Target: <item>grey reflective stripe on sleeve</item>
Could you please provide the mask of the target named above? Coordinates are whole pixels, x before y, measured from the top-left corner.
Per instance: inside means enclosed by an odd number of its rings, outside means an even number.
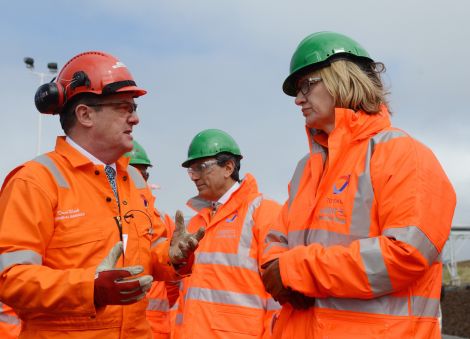
[[[424,258],[428,261],[428,265],[430,265],[437,260],[439,255],[438,251],[434,245],[424,233],[416,226],[406,226],[408,227],[390,228],[386,229],[383,233],[384,236],[396,238],[395,239],[406,243],[412,246],[418,250]]]
[[[370,228],[370,214],[374,197],[374,193],[371,180],[370,165],[371,159],[377,144],[387,142],[393,139],[406,136],[405,132],[393,130],[388,130],[379,133],[370,139],[365,157],[364,172],[358,176],[358,184],[354,200],[351,219],[350,233],[360,238],[365,238],[369,236]]]
[[[411,297],[412,308],[411,306],[413,316],[424,317],[432,317],[437,318],[439,314],[440,300],[435,298],[429,298],[418,296]]]
[[[380,315],[404,316],[427,317],[437,318],[439,314],[439,299],[422,297],[417,296],[411,297],[411,314],[409,314],[408,301],[408,297],[399,297],[388,295],[386,295],[381,297],[372,299],[355,299],[333,298],[319,298],[315,300],[315,307],[356,312],[362,312]]]
[[[288,248],[288,240],[287,235],[283,233],[276,230],[270,230],[267,235],[265,239],[264,243],[269,245],[264,249],[263,254],[267,253],[271,248],[277,246],[277,247],[281,247]]]
[[[169,310],[169,304],[168,300],[156,298],[148,298],[148,302],[147,310],[151,311],[155,311],[168,312]]]
[[[378,296],[389,293],[393,290],[391,282],[385,263],[380,244],[379,237],[374,238],[360,239],[360,254],[371,289],[374,295]]]
[[[297,165],[292,178],[291,178],[289,195],[288,204],[289,209],[293,200],[294,200],[298,190],[304,169],[308,160],[310,156],[309,152],[299,161]]]
[[[36,252],[29,250],[19,250],[16,251],[4,253],[0,255],[0,272],[3,272],[7,268],[13,265],[25,264],[36,265],[42,265],[42,256]]]
[[[288,243],[287,236],[287,235],[279,231],[275,230],[270,230],[267,235],[265,239],[265,243],[268,244],[266,243],[276,242],[286,244]]]
[[[396,297],[387,295],[373,299],[355,299],[333,298],[317,298],[315,301],[315,307],[346,311],[369,313],[370,314],[381,314],[397,316],[408,316],[408,297]]]
[[[178,282],[179,286],[179,290],[182,291],[184,290],[184,280],[179,280]]]
[[[3,303],[1,301],[0,304],[0,322],[1,322],[13,325],[18,325],[20,322],[18,317],[16,316],[10,315],[3,313],[4,311]]]
[[[325,247],[336,245],[348,246],[352,241],[360,239],[353,235],[345,234],[327,230],[321,229],[305,229],[303,230],[290,231],[288,234],[288,242],[289,248],[293,248],[297,246],[304,246],[314,243],[318,243]]]
[[[53,176],[58,186],[65,189],[69,189],[69,186],[62,174],[57,167],[55,163],[50,157],[45,154],[42,154],[33,159],[33,161],[37,162],[46,167]]]
[[[12,325],[19,325],[20,323],[20,322],[19,318],[11,315],[5,314],[0,314],[0,322],[6,323]]]
[[[238,306],[249,307],[257,309],[265,309],[265,304],[262,299],[258,296],[253,294],[247,294],[235,292],[202,288],[190,287],[192,288],[188,288],[185,298],[185,300],[195,300],[228,305],[233,305]]]
[[[182,313],[178,313],[175,318],[175,324],[177,325],[181,325],[183,322],[183,315]]]
[[[267,311],[280,310],[282,308],[281,304],[280,304],[272,298],[268,298],[266,302],[266,309]]]
[[[196,258],[195,262],[198,264],[213,264],[229,266],[234,267],[239,267],[248,269],[252,271],[258,272],[258,267],[256,259],[249,257],[243,256],[238,254],[234,254],[219,252],[200,252],[196,254]]]
[[[151,248],[153,248],[157,246],[159,244],[169,239],[165,237],[160,237],[158,238],[154,241],[152,241],[151,246]]]
[[[130,165],[127,167],[127,171],[129,175],[134,183],[137,189],[143,189],[147,187],[147,183],[144,179],[141,174],[137,169]]]

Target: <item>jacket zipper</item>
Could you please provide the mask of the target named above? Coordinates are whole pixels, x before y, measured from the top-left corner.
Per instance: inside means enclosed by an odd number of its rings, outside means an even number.
[[[115,216],[114,219],[118,228],[119,232],[120,240],[123,241],[122,230],[122,224],[121,217],[119,216]]]

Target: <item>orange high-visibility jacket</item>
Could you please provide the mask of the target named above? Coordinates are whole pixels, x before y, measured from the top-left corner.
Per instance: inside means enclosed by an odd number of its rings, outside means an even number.
[[[211,217],[210,203],[197,198],[191,199],[187,204],[199,212],[188,223],[188,232],[194,232],[201,227],[206,227],[206,232],[197,249],[192,275],[182,280],[182,293],[179,299],[179,308],[176,317],[175,338],[187,339],[234,338],[270,338],[273,313],[280,307],[265,290],[260,275],[260,261],[266,234],[271,224],[277,217],[280,211],[280,205],[274,201],[266,199],[259,193],[255,179],[251,175],[247,174],[240,186],[232,195],[227,202],[218,209],[216,214]]]
[[[0,338],[5,339],[17,339],[20,332],[21,327],[21,323],[19,318],[9,306],[0,302]]]
[[[265,250],[265,261],[278,256],[283,284],[308,296],[316,297],[315,306],[307,310],[295,310],[285,303],[274,329],[274,338],[440,338],[438,319],[442,269],[440,254],[449,234],[456,201],[454,190],[438,161],[429,149],[402,131],[391,127],[388,110],[383,106],[380,113],[371,115],[346,109],[336,109],[335,128],[329,136],[307,129],[310,153],[299,162],[289,186],[289,197],[282,210],[280,228],[271,230],[270,236],[273,240]]]
[[[93,301],[95,271],[97,266],[120,239],[128,235],[127,247],[117,266],[143,265],[146,274],[152,274],[156,280],[174,280],[178,276],[169,263],[167,240],[151,250],[151,241],[154,235],[162,233],[164,229],[155,229],[156,225],[151,193],[138,170],[128,165],[129,159],[124,157],[117,161],[117,174],[116,179],[120,202],[119,208],[102,166],[96,165],[59,137],[54,151],[28,162],[14,170],[5,180],[0,196],[0,299],[12,307],[23,321],[22,338],[151,338],[150,326],[145,318],[146,299],[128,306],[109,306],[96,310]]]
[[[151,327],[154,339],[170,339],[170,309],[171,305],[168,299],[167,288],[166,283],[161,281],[155,281],[147,294],[148,304],[146,314]],[[159,226],[157,228],[165,229],[165,232],[161,236],[157,237],[152,241],[151,246],[152,248],[171,238],[173,232],[175,227],[173,220],[166,214],[163,214],[155,208],[156,221]],[[174,293],[175,290],[178,295],[178,288],[177,286],[169,293]],[[167,283],[171,286],[172,281]]]

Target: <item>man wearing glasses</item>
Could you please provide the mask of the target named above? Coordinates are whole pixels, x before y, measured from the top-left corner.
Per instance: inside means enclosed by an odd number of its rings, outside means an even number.
[[[182,293],[179,300],[179,307],[176,319],[175,338],[270,338],[273,313],[280,307],[265,290],[260,277],[260,259],[264,250],[265,238],[269,225],[275,221],[280,210],[279,204],[262,196],[252,175],[247,174],[241,181],[239,175],[241,155],[239,147],[233,138],[222,130],[209,129],[196,134],[189,147],[187,160],[181,166],[186,167],[190,178],[194,182],[199,194],[188,201],[188,205],[198,213],[188,223],[188,232],[204,225],[206,234],[197,251],[192,275],[182,281]]]
[[[125,65],[114,57],[102,52],[86,52],[73,57],[63,68],[55,81],[39,87],[35,97],[35,105],[42,114],[60,114],[60,121],[66,137],[58,137],[55,150],[17,167],[5,179],[0,195],[0,300],[13,308],[22,320],[21,338],[151,338],[151,330],[144,316],[147,303],[144,297],[153,280],[173,280],[190,271],[189,261],[203,234],[202,230],[192,235],[185,232],[181,213],[177,214],[176,232],[171,241],[164,241],[152,247],[151,241],[165,230],[157,227],[151,193],[142,177],[123,155],[133,148],[132,130],[139,122],[134,99],[147,93],[139,88]]]

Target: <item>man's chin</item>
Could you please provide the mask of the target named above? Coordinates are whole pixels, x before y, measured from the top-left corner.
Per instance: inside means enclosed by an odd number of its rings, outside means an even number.
[[[205,191],[204,189],[200,190],[198,188],[198,197],[204,200],[210,200],[210,199],[206,193],[205,195]]]

